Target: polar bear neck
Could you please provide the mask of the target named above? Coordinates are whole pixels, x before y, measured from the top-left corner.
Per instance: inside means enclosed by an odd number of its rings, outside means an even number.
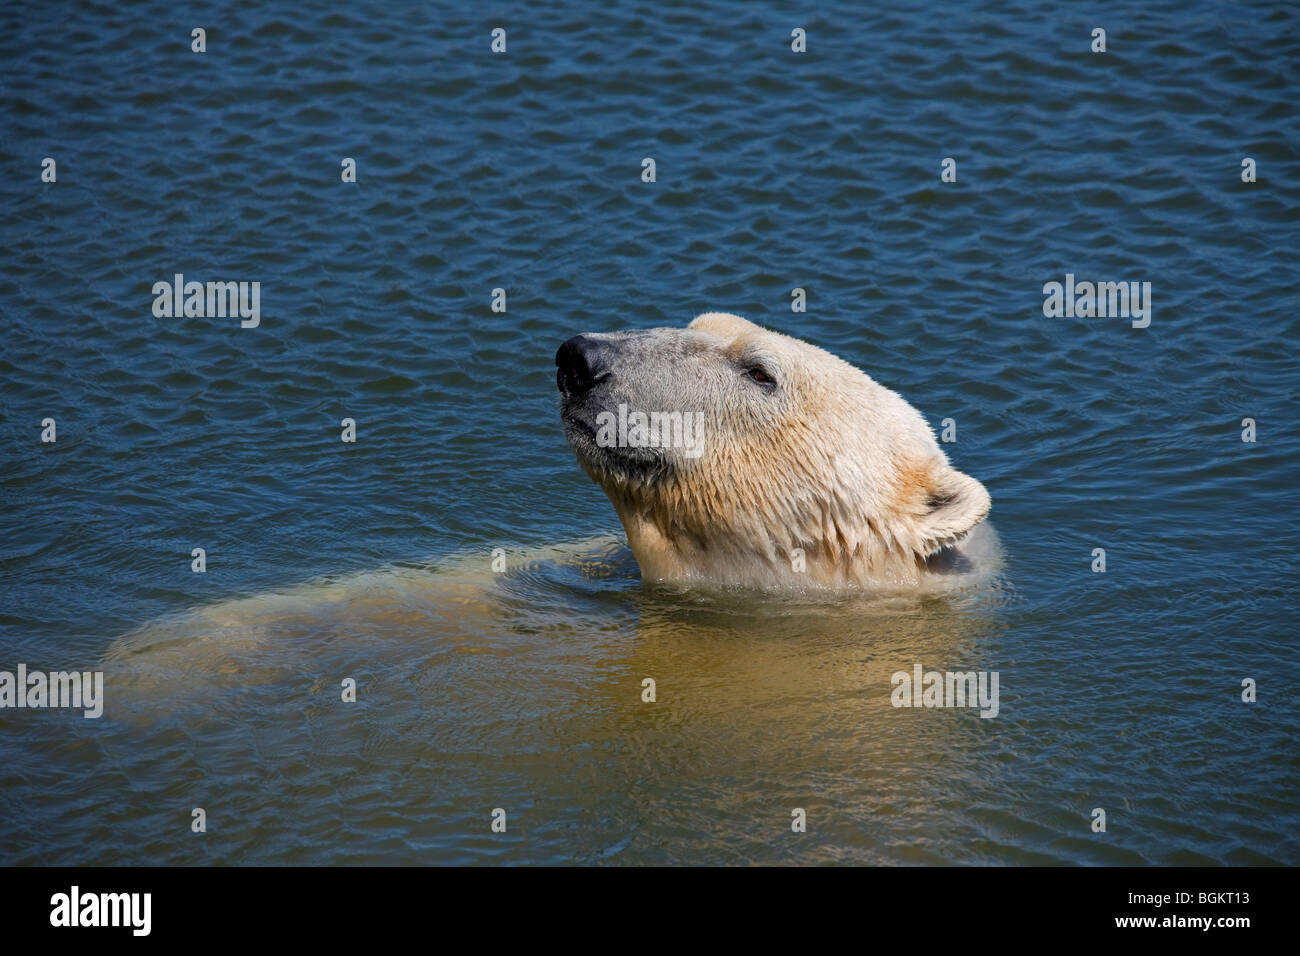
[[[936,543],[926,538],[919,525],[926,512],[927,484],[923,475],[907,471],[880,495],[866,499],[831,490],[819,501],[797,496],[776,496],[779,506],[763,500],[743,480],[716,487],[670,476],[651,486],[619,482],[603,484],[620,519],[645,581],[764,588],[833,588],[915,584],[941,563],[933,559],[961,537]]]

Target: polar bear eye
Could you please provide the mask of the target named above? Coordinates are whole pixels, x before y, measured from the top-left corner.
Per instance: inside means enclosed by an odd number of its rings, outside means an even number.
[[[760,366],[753,366],[746,370],[746,374],[757,383],[765,385],[775,385],[775,380],[765,369]]]

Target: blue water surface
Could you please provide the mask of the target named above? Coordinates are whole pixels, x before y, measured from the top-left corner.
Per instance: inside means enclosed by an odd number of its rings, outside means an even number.
[[[272,609],[250,626],[248,606],[175,628],[188,662],[123,688],[97,722],[66,711],[0,711],[0,863],[178,863],[1297,863],[1296,498],[1300,11],[1292,4],[817,3],[435,4],[362,1],[335,8],[278,0],[247,5],[17,3],[0,10],[0,668],[103,669],[121,638],[175,615],[318,582],[289,628]],[[591,564],[531,563],[487,597],[447,596],[445,564],[621,532],[607,499],[577,468],[558,423],[553,352],[573,333],[682,324],[708,310],[727,310],[834,351],[903,395],[935,426],[954,420],[953,462],[988,487],[1007,564],[994,594],[892,608],[733,606],[645,590],[616,538]],[[1004,698],[998,718],[891,709],[888,674],[913,666],[999,670]],[[261,321],[153,315],[154,283],[186,279],[261,282]],[[1081,280],[1151,282],[1150,326],[1119,317],[1045,316],[1044,283]],[[426,575],[409,591],[364,577],[385,568]],[[345,675],[362,678],[354,711],[337,699]],[[658,711],[638,699],[647,673],[660,680]],[[517,821],[504,836],[487,828],[498,805]],[[809,833],[790,833],[791,807],[810,808]],[[196,806],[208,810],[209,833],[190,830]],[[358,442],[340,442],[341,419],[355,419]],[[207,573],[191,572],[192,548],[206,548]]]

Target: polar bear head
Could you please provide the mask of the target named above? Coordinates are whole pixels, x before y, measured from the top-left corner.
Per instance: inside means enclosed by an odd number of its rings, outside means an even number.
[[[610,496],[646,581],[751,586],[839,586],[915,582],[930,571],[990,510],[990,497],[980,482],[952,468],[924,418],[905,400],[848,363],[811,344],[767,330],[731,313],[706,313],[686,327],[578,335],[562,344],[556,355],[565,434],[586,473]]]

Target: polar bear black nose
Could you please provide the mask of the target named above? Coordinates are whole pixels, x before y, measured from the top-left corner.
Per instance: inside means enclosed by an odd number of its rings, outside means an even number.
[[[604,347],[596,341],[584,335],[578,335],[564,342],[557,351],[555,359],[557,367],[557,387],[567,397],[582,395],[611,374],[606,367],[602,358]]]

